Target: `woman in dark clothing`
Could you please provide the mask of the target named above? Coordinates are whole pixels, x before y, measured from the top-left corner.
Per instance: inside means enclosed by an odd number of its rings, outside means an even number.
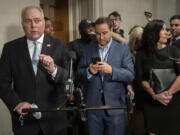
[[[130,128],[133,135],[145,135],[146,133],[144,123],[144,112],[143,114],[144,106],[144,94],[146,94],[142,87],[136,83],[136,79],[135,79],[132,84],[133,85],[128,85],[127,89],[133,86],[134,94],[135,92],[134,98],[135,106],[133,108],[133,112],[131,116],[130,123]],[[129,36],[129,42],[128,44],[132,54],[133,61],[135,64],[135,57],[137,52],[141,45],[141,41],[143,30],[144,29],[140,26],[136,25],[130,29]],[[137,78],[136,75],[135,78]]]
[[[169,57],[180,59],[180,52],[176,47],[166,45],[168,36],[167,35],[166,27],[165,23],[161,20],[153,20],[147,24],[144,30],[142,37],[142,46],[141,50],[137,53],[136,58],[136,62],[135,66],[137,78],[138,78],[138,82],[144,89],[147,93],[147,97],[145,99],[144,107],[146,124],[147,130],[149,133],[149,135],[180,135],[180,129],[179,127],[180,123],[180,91],[180,62],[170,60]],[[151,88],[149,83],[150,75],[150,71],[152,68],[159,69],[174,68],[178,77],[176,79],[169,89],[165,91],[155,95],[155,91]]]

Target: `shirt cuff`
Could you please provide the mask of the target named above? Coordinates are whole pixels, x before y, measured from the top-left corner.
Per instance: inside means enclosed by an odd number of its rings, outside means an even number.
[[[90,79],[92,78],[92,74],[89,72],[89,68],[87,68],[86,72],[87,70],[87,78]]]
[[[57,65],[55,68],[55,71],[51,73],[50,73],[52,77],[53,81],[55,79],[57,72]]]

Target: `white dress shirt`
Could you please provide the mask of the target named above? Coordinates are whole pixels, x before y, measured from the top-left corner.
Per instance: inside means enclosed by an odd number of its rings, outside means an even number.
[[[28,48],[31,60],[32,60],[32,57],[34,52],[35,44],[34,46],[34,41],[27,39]],[[37,40],[36,39],[37,43],[37,46],[40,52],[41,52],[44,38],[44,34],[42,34],[40,38]],[[51,73],[53,80],[55,78],[57,71],[57,66],[55,70],[53,73]]]

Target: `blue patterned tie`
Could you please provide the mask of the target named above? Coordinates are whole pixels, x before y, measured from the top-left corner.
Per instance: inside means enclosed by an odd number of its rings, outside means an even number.
[[[37,67],[39,60],[39,56],[40,50],[39,50],[37,41],[35,41],[33,42],[34,46],[34,52],[32,57],[32,61],[33,69],[36,76],[37,73]]]

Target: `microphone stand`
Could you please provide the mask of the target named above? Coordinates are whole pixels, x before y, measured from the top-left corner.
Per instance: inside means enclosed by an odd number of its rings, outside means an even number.
[[[76,112],[79,113],[82,121],[86,121],[86,113],[87,111],[98,110],[112,110],[123,109],[127,109],[127,107],[125,106],[106,106],[108,105],[102,106],[92,106],[86,107],[86,106],[83,102],[83,96],[80,88],[74,91],[78,93],[79,93],[79,98],[80,102],[79,103],[77,106],[66,107],[62,107],[61,109],[61,107],[45,109],[33,108],[27,109],[23,109],[22,112],[25,113],[29,113],[31,114],[37,112],[45,113],[48,112],[59,112],[64,111],[69,112],[73,112],[75,115],[76,117]],[[77,135],[78,134],[77,132],[78,130],[77,121],[74,120],[72,124],[72,129],[73,135]]]
[[[115,107],[106,105],[104,106],[94,106],[82,108],[76,107],[78,106],[70,107],[66,107],[60,108],[58,107],[54,109],[43,109],[35,108],[23,109],[22,112],[24,113],[28,113],[41,112],[45,112],[43,113],[48,112],[55,112],[60,111],[58,112],[63,111],[82,111],[82,110],[86,112],[86,111],[95,110],[110,110],[123,109],[127,109],[127,107],[125,106],[113,106]]]
[[[70,62],[69,76],[68,79],[65,83],[65,91],[64,89],[65,94],[73,94],[74,88],[73,76],[72,78],[73,74],[73,60],[71,57]]]
[[[77,89],[74,88],[73,75],[73,56],[75,60],[75,58],[73,53],[71,53],[72,56],[70,60],[70,64],[69,75],[68,79],[65,83],[65,94],[71,94],[75,96],[75,101],[77,101],[77,106],[74,106],[74,105],[73,101],[72,104],[73,106],[69,107],[61,107],[53,108],[41,109],[37,108],[23,109],[22,112],[25,113],[31,113],[40,112],[44,113],[49,112],[59,112],[63,111],[72,112],[79,112],[81,117],[82,122],[83,121],[86,121],[86,111],[97,110],[110,110],[123,109],[127,109],[127,106],[106,106],[108,105],[100,106],[91,106],[87,107],[84,103],[84,99],[83,94],[81,88],[77,88]],[[73,123],[74,131],[73,133],[76,134],[77,129],[76,123]],[[102,83],[102,87],[103,85],[103,78],[101,78]],[[101,74],[100,77],[102,77]],[[103,89],[103,87],[101,88]]]

